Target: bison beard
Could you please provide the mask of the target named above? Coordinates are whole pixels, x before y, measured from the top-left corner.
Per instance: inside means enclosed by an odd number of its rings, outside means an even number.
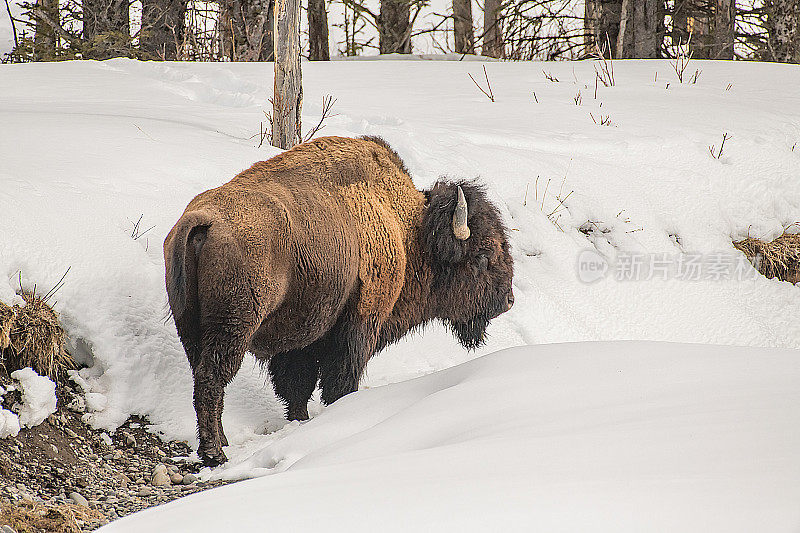
[[[502,219],[482,188],[471,182],[440,181],[424,193],[415,189],[401,158],[381,139],[326,137],[303,144],[242,172],[228,183],[196,196],[169,234],[164,245],[167,291],[174,320],[193,373],[200,456],[208,466],[226,461],[222,447],[227,445],[221,422],[225,386],[236,376],[246,350],[267,366],[277,395],[286,403],[289,420],[308,419],[307,404],[318,382],[326,405],[356,389],[368,360],[378,351],[431,320],[440,319],[449,326],[463,346],[471,350],[483,343],[489,321],[512,307],[513,264]]]

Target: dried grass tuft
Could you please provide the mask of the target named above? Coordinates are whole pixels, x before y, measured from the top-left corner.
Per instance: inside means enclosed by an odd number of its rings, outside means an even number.
[[[56,381],[69,369],[74,368],[74,362],[64,348],[65,333],[54,310],[41,298],[30,292],[22,291],[21,295],[26,304],[9,306],[0,301],[0,353],[3,357],[0,361],[8,374],[22,368],[31,367],[39,374]]]
[[[58,505],[26,501],[11,503],[7,501],[0,503],[0,524],[9,526],[19,533],[38,532],[42,531],[58,533],[78,533],[82,531],[81,524],[91,524],[106,523],[107,519],[98,511],[71,504],[62,504]]]
[[[785,233],[772,241],[766,242],[759,239],[749,237],[741,241],[736,242],[732,244],[744,254],[761,274],[768,278],[775,278],[795,284],[800,283],[800,234],[793,234]]]

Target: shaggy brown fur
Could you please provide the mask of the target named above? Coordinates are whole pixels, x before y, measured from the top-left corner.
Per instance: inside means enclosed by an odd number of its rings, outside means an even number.
[[[401,159],[382,139],[326,137],[302,144],[269,160],[255,164],[225,185],[196,196],[164,242],[167,289],[176,326],[193,371],[201,457],[210,465],[227,460],[220,447],[228,445],[221,426],[224,387],[235,377],[246,349],[268,364],[276,393],[286,402],[289,419],[308,419],[306,404],[319,380],[325,404],[357,389],[365,364],[374,353],[435,317],[446,321],[467,348],[481,344],[488,321],[511,307],[513,267],[505,230],[496,209],[475,184],[440,181],[429,192],[416,190]],[[461,242],[453,236],[452,221],[459,184],[467,200],[472,237]]]

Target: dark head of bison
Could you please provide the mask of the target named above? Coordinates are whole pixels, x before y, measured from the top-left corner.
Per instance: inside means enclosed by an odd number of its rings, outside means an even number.
[[[463,346],[472,350],[484,343],[486,329],[490,320],[510,309],[514,301],[512,289],[513,265],[505,226],[497,209],[487,198],[483,188],[472,182],[458,182],[438,181],[425,193],[428,204],[424,214],[422,231],[423,253],[434,274],[432,291],[437,315],[448,324]]]

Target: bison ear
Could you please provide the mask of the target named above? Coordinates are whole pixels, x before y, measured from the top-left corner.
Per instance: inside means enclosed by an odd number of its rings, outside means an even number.
[[[463,189],[463,196],[468,206],[471,188],[468,184],[456,183],[441,180],[436,182],[430,190],[424,192],[427,199],[427,205],[423,217],[421,231],[421,237],[425,253],[429,260],[445,263],[459,263],[466,255],[468,244],[468,239],[458,238],[454,231],[454,216],[458,210],[459,188]]]

